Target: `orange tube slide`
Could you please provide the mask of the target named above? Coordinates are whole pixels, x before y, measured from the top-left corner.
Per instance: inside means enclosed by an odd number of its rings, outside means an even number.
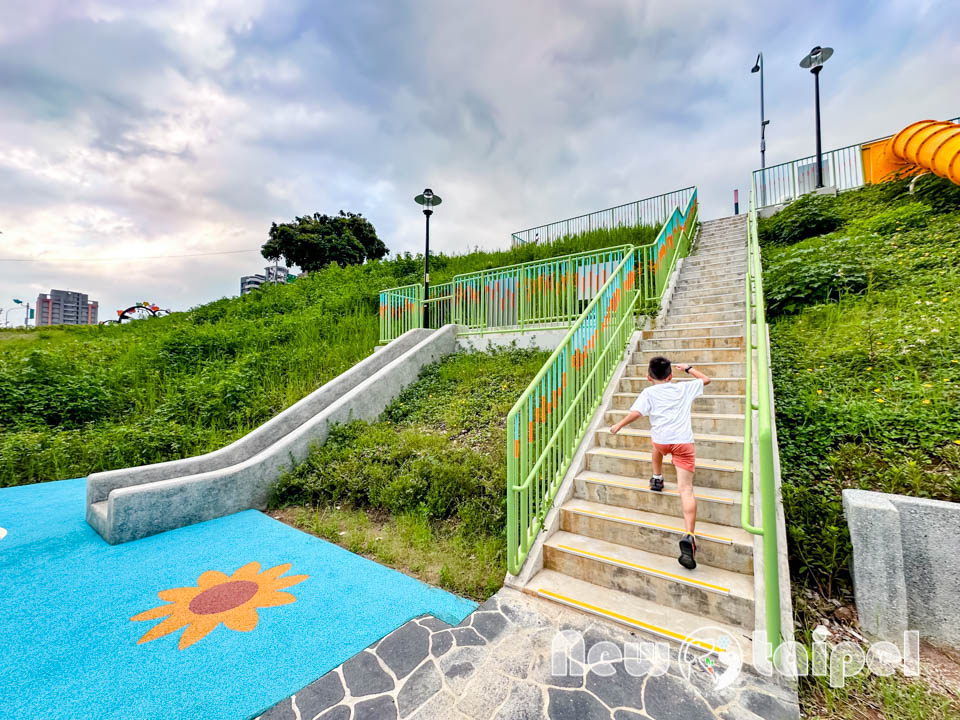
[[[898,171],[902,174],[910,175],[928,171],[960,185],[960,124],[940,121],[924,120],[909,125],[891,138],[862,146],[865,182],[882,182]]]

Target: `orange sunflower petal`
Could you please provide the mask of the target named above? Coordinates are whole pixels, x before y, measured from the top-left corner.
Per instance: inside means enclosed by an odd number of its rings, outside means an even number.
[[[242,607],[228,614],[223,620],[225,626],[231,630],[243,632],[249,632],[256,628],[259,618],[255,608],[250,608]]]
[[[256,560],[245,565],[237,570],[231,575],[230,579],[236,580],[237,579],[254,579],[260,571],[260,564]]]
[[[270,584],[270,588],[277,590],[291,586],[301,582],[309,577],[309,575],[291,575],[276,580]]]
[[[182,616],[174,616],[166,619],[149,630],[139,639],[137,645],[146,643],[174,632],[190,622],[190,618]]]
[[[268,592],[258,594],[255,603],[256,607],[270,607],[283,605],[292,603],[296,601],[296,597],[290,593],[282,592]]]
[[[272,580],[278,577],[289,570],[292,566],[291,562],[277,565],[264,571],[260,574],[261,578]]]
[[[144,621],[158,619],[170,615],[174,607],[172,604],[168,604],[151,609],[138,614],[130,618],[131,621]]]
[[[197,581],[198,588],[205,589],[216,584],[224,583],[228,579],[227,575],[222,572],[214,570],[210,570],[201,574]]]
[[[203,589],[200,587],[183,587],[164,590],[158,592],[158,597],[163,600],[175,603],[189,601],[198,594]]]
[[[179,649],[184,650],[210,633],[220,622],[216,615],[195,617],[192,623],[186,628],[181,636],[179,643]]]

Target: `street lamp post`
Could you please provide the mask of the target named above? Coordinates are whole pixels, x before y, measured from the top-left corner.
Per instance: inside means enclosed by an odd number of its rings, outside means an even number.
[[[815,120],[816,142],[816,188],[824,188],[823,181],[820,111],[819,75],[823,65],[833,54],[833,48],[816,46],[800,62],[800,68],[809,69],[815,78]]]
[[[438,206],[442,201],[438,195],[435,195],[431,189],[426,188],[423,193],[415,197],[415,202],[422,206],[426,220],[425,231],[424,278],[423,315],[423,328],[429,328],[429,230],[430,217],[433,213],[433,207]]]
[[[760,144],[761,164],[761,170],[765,170],[765,127],[771,122],[765,119],[764,104],[764,88],[763,65],[763,56],[761,51],[758,55],[757,60],[750,73],[759,73],[760,77],[760,99],[761,121],[761,140]],[[761,176],[761,201],[765,206],[765,175],[762,171]]]

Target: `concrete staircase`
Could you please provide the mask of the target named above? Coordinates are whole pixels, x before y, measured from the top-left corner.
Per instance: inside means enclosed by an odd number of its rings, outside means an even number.
[[[695,252],[683,262],[667,311],[652,329],[644,330],[607,405],[599,410],[604,416],[574,480],[573,496],[560,506],[559,529],[543,542],[543,568],[524,585],[525,591],[676,642],[708,626],[733,634],[749,656],[749,634],[755,628],[753,538],[740,527],[745,387],[744,287],[746,266],[745,215],[703,223]],[[697,454],[695,493],[697,497],[697,568],[691,572],[677,563],[679,540],[684,531],[675,471],[668,458],[664,463],[665,488],[661,494],[649,490],[651,440],[648,420],[643,418],[613,436],[608,427],[622,418],[646,385],[646,364],[654,355],[664,355],[675,362],[690,362],[714,379],[691,410]],[[684,373],[676,372],[674,382],[690,381]]]

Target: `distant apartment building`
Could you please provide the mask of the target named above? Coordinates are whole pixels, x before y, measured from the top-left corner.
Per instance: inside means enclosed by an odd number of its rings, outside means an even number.
[[[98,301],[90,301],[87,294],[78,292],[52,289],[49,294],[42,294],[38,296],[35,316],[36,326],[63,325],[94,325],[98,323]]]
[[[274,266],[266,266],[264,274],[259,274],[244,276],[240,278],[241,295],[245,295],[265,283],[288,283],[293,282],[296,277],[287,267]]]

